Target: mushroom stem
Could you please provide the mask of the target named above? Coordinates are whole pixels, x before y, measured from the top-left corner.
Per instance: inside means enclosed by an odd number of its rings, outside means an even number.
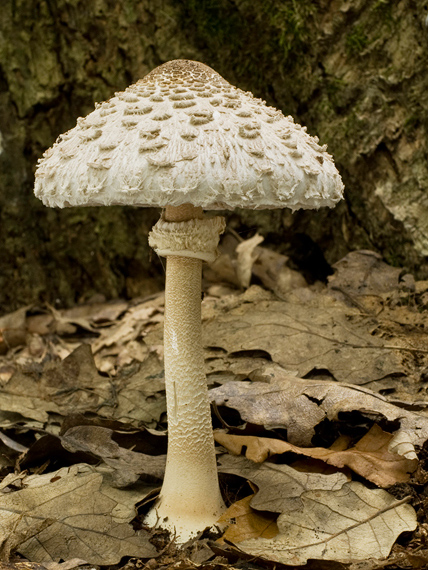
[[[158,501],[145,520],[148,525],[166,528],[176,535],[176,542],[185,542],[206,528],[214,525],[225,508],[219,488],[209,400],[204,367],[204,359],[201,336],[201,285],[202,263],[200,259],[172,255],[168,255],[166,271],[164,341],[165,380],[167,403],[168,431],[168,450],[165,477]],[[185,205],[178,207],[168,207],[164,214],[164,220],[178,222],[203,217],[202,209]]]

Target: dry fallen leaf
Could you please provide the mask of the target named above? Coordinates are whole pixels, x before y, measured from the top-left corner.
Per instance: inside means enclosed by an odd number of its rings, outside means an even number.
[[[257,247],[264,239],[262,236],[256,233],[253,237],[238,244],[235,251],[236,251],[237,256],[235,268],[239,283],[240,283],[241,287],[246,288],[250,285],[253,265],[258,258]]]
[[[302,494],[300,508],[296,510],[288,509],[279,516],[277,522],[280,533],[273,539],[246,540],[240,543],[239,547],[250,554],[282,563],[301,565],[306,563],[308,559],[327,560],[335,560],[345,562],[375,558],[383,559],[387,557],[395,541],[401,533],[413,531],[417,525],[416,514],[411,506],[396,499],[381,489],[368,489],[358,482],[345,483],[340,491],[309,491]]]
[[[398,287],[400,274],[402,269],[388,265],[382,259],[381,255],[373,251],[366,250],[352,251],[333,265],[335,271],[333,275],[329,277],[329,282],[328,287],[333,290],[340,291],[346,297],[346,296],[377,295],[394,290]]]
[[[282,299],[292,290],[302,287],[307,287],[307,283],[303,275],[287,266],[288,257],[265,247],[256,247],[257,257],[252,268],[253,274],[260,280],[264,287],[274,292],[276,296]]]
[[[0,570],[52,570],[43,565],[42,565],[28,561],[20,561],[8,562],[0,561]],[[52,569],[55,570],[57,569]]]
[[[144,342],[143,338],[154,324],[163,323],[163,306],[164,294],[158,294],[154,298],[129,307],[119,320],[104,328],[99,330],[99,337],[92,343],[92,349],[99,369],[115,375],[119,369],[128,364],[134,359],[143,362],[149,351]]]
[[[0,366],[0,381],[4,381],[2,370],[13,365],[28,368],[36,363],[41,363],[58,358],[64,359],[81,344],[80,338],[83,331],[91,333],[85,338],[85,342],[92,344],[93,350],[96,354],[96,363],[99,370],[115,377],[120,370],[131,364],[144,361],[149,352],[143,338],[153,325],[163,320],[163,293],[158,293],[140,301],[131,301],[115,300],[107,302],[92,302],[67,309],[59,310],[51,306],[32,310],[26,307],[0,318]],[[12,351],[8,349],[21,345]]]
[[[162,414],[166,412],[166,401],[164,379],[164,370],[163,363],[156,353],[151,353],[147,359],[140,365],[134,374],[121,378],[119,386],[117,390],[116,401],[113,408],[105,409],[105,412],[100,413],[106,417],[112,417],[123,422],[127,422],[138,426],[141,421],[147,426],[155,427]]]
[[[311,490],[324,490],[328,491],[339,490],[348,481],[347,476],[340,472],[328,474],[301,472],[288,465],[268,463],[257,464],[241,456],[222,455],[219,460],[219,472],[233,474],[249,480],[257,486],[258,492],[253,498],[251,502],[252,507],[261,511],[268,511],[278,513],[282,512],[294,502],[294,508],[298,508],[301,503],[299,498],[304,491]]]
[[[126,487],[134,483],[144,474],[162,480],[164,475],[166,459],[165,455],[156,456],[135,452],[121,447],[112,438],[113,430],[99,426],[83,425],[69,428],[61,438],[61,445],[70,452],[82,451],[96,456],[103,460],[107,465],[113,469],[112,476],[112,485],[120,488]]]
[[[86,565],[86,561],[78,558],[74,558],[63,562],[45,562],[44,565],[47,570],[73,570],[81,566]]]
[[[254,381],[250,382],[230,382],[210,391],[211,398],[217,406],[225,406],[238,410],[243,420],[272,429],[278,426],[287,429],[287,438],[290,443],[300,446],[310,447],[316,426],[325,419],[337,421],[341,412],[357,411],[372,419],[385,418],[389,421],[399,421],[400,428],[390,444],[390,449],[408,459],[413,460],[417,457],[414,449],[415,445],[422,446],[428,438],[428,418],[420,413],[410,411],[391,404],[382,396],[362,387],[321,380],[302,379],[292,376],[275,363],[269,363],[254,371],[250,376]]]
[[[129,302],[118,299],[106,302],[96,302],[79,305],[61,311],[62,317],[67,319],[71,322],[77,322],[81,319],[83,319],[89,323],[91,329],[112,324],[117,321],[122,314],[129,308]]]
[[[124,422],[154,424],[165,410],[165,400],[163,374],[163,366],[158,357],[152,353],[138,368],[132,376],[112,379],[99,374],[94,362],[90,346],[85,344],[80,346],[61,362],[49,362],[45,365],[41,374],[39,369],[25,372],[17,371],[0,390],[2,413],[18,414],[22,417],[38,421],[43,425],[47,422],[50,412],[64,416],[78,413],[93,412],[105,417],[111,417]]]
[[[224,524],[228,525],[227,529],[219,541],[220,544],[226,541],[233,542],[240,542],[247,539],[256,538],[272,538],[278,534],[278,528],[276,524],[277,514],[257,512],[249,506],[254,495],[250,495],[232,504],[218,521],[220,525]]]
[[[54,412],[60,414],[75,413],[79,411],[96,410],[112,398],[112,388],[110,380],[100,376],[94,365],[90,347],[82,344],[78,349],[63,361],[47,363],[40,378],[40,370],[24,372],[17,371],[3,387],[1,391],[2,410],[9,412],[16,412],[27,418],[35,419],[41,422],[46,422],[48,418],[48,412]]]
[[[341,412],[357,412],[373,421],[380,418],[400,424],[400,429],[374,453],[372,444],[328,456],[348,462],[350,452],[359,458],[357,472],[370,471],[369,454],[400,456],[400,466],[414,464],[416,459],[414,445],[421,445],[428,437],[427,416],[389,405],[385,398],[365,389],[362,385],[389,391],[391,398],[397,398],[401,387],[409,403],[422,396],[420,380],[422,370],[427,364],[426,313],[409,310],[411,298],[406,288],[412,286],[411,279],[399,285],[397,270],[391,270],[368,252],[360,252],[340,265],[326,292],[325,287],[295,288],[288,294],[290,278],[284,257],[257,246],[252,242],[243,266],[247,284],[249,272],[282,298],[283,302],[267,291],[253,285],[244,294],[232,294],[231,290],[204,299],[207,368],[211,380],[221,384],[230,379],[254,380],[254,391],[224,386],[215,394],[224,405],[236,406],[244,419],[256,418],[269,428],[286,427],[292,444],[309,446],[316,427],[322,421],[339,421]],[[143,421],[155,423],[165,410],[160,324],[163,318],[163,297],[159,295],[143,303],[91,304],[43,315],[14,315],[25,348],[16,348],[1,359],[2,402],[0,425],[6,429],[41,427],[58,430],[63,416],[78,412],[119,419],[137,426]],[[348,482],[343,474],[328,475],[333,479],[322,479],[318,473],[298,475],[283,465],[256,470],[241,463],[240,476],[257,479],[260,490],[251,501],[250,511],[255,517],[256,509],[278,511],[283,509],[281,533],[300,534],[299,527],[304,519],[311,521],[303,531],[311,545],[303,550],[301,558],[318,556],[313,534],[324,515],[334,525],[337,514],[329,511],[329,496],[341,511],[340,492],[348,491],[353,498],[356,511],[367,515],[364,504],[368,499]],[[79,429],[65,433],[76,449],[84,449],[111,464],[123,476],[118,484],[126,484],[135,479],[141,466],[136,454],[117,445],[107,429],[97,438]],[[340,531],[344,542],[358,532],[362,544],[376,542],[380,534],[369,534],[362,519]],[[80,333],[83,328],[92,334],[84,339],[94,347],[96,367],[89,350],[80,348],[61,364],[51,358],[67,356],[81,340],[78,335],[63,337],[57,335]],[[34,518],[29,521],[30,531],[45,538],[56,523],[42,517],[39,526]],[[328,558],[341,541],[341,537],[329,534],[320,554]],[[30,478],[24,478],[15,484],[1,495],[19,496]],[[380,541],[379,552],[384,552],[399,529],[391,528]],[[29,518],[21,516],[16,540],[31,543],[23,528]],[[413,283],[419,302],[428,304],[427,287]],[[364,475],[382,478],[397,477],[395,465],[391,472],[384,469]],[[295,554],[283,551],[284,539],[277,537],[277,556],[282,559]],[[289,383],[284,383],[284,368],[295,374],[307,375],[312,379],[289,378]],[[225,269],[234,271],[231,282],[238,283],[235,257]],[[345,380],[360,387],[318,380],[329,377]],[[401,507],[394,503],[385,508],[385,513]],[[55,544],[56,537],[48,536],[47,545]],[[379,511],[372,516],[378,525]],[[285,274],[284,289],[279,283]],[[411,526],[407,510],[407,528]],[[10,375],[21,366],[21,372]],[[89,530],[80,525],[78,531]]]
[[[277,522],[279,533],[272,539],[261,538],[244,540],[238,544],[239,548],[252,555],[285,564],[304,565],[308,559],[341,561],[347,563],[352,561],[387,557],[396,539],[402,532],[414,530],[417,525],[416,514],[411,506],[406,504],[407,500],[398,501],[382,489],[368,489],[358,482],[347,482],[343,474],[330,475],[303,473],[286,466],[267,463],[255,464],[242,457],[223,456],[220,462],[220,471],[242,476],[257,485],[259,491],[251,501],[251,507],[258,510],[280,512]]]
[[[92,332],[97,332],[98,328],[110,325],[120,317],[125,312],[130,303],[120,300],[113,300],[113,301],[98,303],[90,303],[82,305],[78,305],[68,309],[59,310],[49,305],[45,312],[40,312],[27,316],[26,321],[27,330],[31,333],[35,333],[42,335],[57,333],[58,334],[72,334],[77,331],[77,327]]]
[[[203,323],[204,346],[225,350],[228,354],[246,351],[263,351],[269,354],[273,361],[302,377],[316,370],[328,370],[337,381],[361,385],[369,385],[389,375],[403,374],[406,370],[403,361],[403,353],[390,347],[394,342],[387,342],[370,334],[372,324],[362,317],[359,310],[351,308],[325,294],[317,294],[306,288],[300,290],[304,298],[300,299],[295,295],[287,301],[271,299],[251,303],[242,294],[239,304],[227,311],[223,310],[210,320]]]
[[[367,434],[352,447],[345,450],[338,450],[322,448],[302,448],[277,439],[227,434],[221,431],[215,431],[214,436],[216,441],[225,447],[233,454],[240,455],[245,447],[245,457],[257,463],[264,461],[273,455],[291,452],[320,460],[339,468],[349,467],[355,472],[381,487],[387,487],[402,482],[408,481],[412,472],[417,468],[417,459],[410,460],[390,451],[389,446],[394,437],[390,434],[385,432],[378,426],[374,425]]]
[[[25,343],[27,331],[26,326],[26,316],[29,306],[23,307],[13,312],[0,317],[0,354],[5,354],[11,348]]]
[[[234,296],[230,303],[226,298],[203,304],[203,326],[204,344],[211,351],[216,350],[219,356],[238,357],[243,354],[262,353],[269,359],[301,377],[322,378],[329,377],[339,381],[369,387],[377,391],[387,391],[389,398],[401,398],[412,402],[419,398],[418,387],[423,374],[424,366],[428,366],[428,338],[420,326],[410,337],[406,330],[389,327],[391,320],[382,321],[382,312],[379,316],[368,314],[360,305],[351,306],[333,297],[326,289],[308,288],[297,288],[281,300],[253,285],[244,294]],[[258,290],[264,293],[259,295]]]
[[[81,558],[92,564],[106,565],[118,563],[123,556],[155,557],[158,551],[149,543],[149,533],[142,531],[134,531],[129,523],[135,516],[135,503],[143,498],[152,488],[137,486],[130,490],[124,491],[112,488],[108,483],[108,474],[84,464],[78,464],[52,473],[28,476],[24,480],[24,486],[20,491],[8,492],[4,488],[0,493],[0,520],[1,536],[8,537],[2,545],[3,553],[7,554],[13,549],[34,562],[42,563],[56,561],[60,559]]]
[[[250,284],[252,275],[258,278],[264,287],[272,291],[281,298],[288,292],[294,288],[307,286],[305,279],[299,272],[293,270],[287,266],[288,257],[272,250],[258,245],[263,241],[263,237],[257,234],[246,240],[242,240],[238,234],[230,230],[222,241],[220,248],[221,255],[209,266],[204,268],[204,277],[210,282],[227,282],[239,287],[247,288]]]

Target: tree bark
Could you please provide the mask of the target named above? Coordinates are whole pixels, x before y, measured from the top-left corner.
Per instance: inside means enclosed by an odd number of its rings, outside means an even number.
[[[230,82],[261,97],[308,127],[308,131],[327,143],[346,184],[346,201],[333,211],[305,212],[237,212],[229,215],[229,223],[247,236],[257,230],[281,251],[291,255],[300,267],[315,266],[306,256],[312,251],[322,278],[329,270],[324,260],[331,264],[352,249],[369,248],[380,252],[386,260],[428,279],[428,136],[428,34],[426,10],[414,0],[296,1],[290,0],[219,0],[212,2],[162,0],[98,0],[92,3],[81,0],[2,0],[0,32],[0,312],[44,299],[64,306],[99,292],[109,297],[144,295],[162,286],[162,267],[150,263],[146,235],[157,216],[153,211],[110,208],[50,212],[32,196],[35,162],[60,134],[75,125],[77,117],[89,113],[95,102],[105,100],[161,63],[174,58],[196,59],[212,66]]]

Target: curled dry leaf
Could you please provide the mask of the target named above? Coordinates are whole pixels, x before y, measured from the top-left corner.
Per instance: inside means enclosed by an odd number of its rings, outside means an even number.
[[[163,364],[157,354],[151,353],[149,357],[141,364],[136,372],[130,376],[121,378],[117,393],[117,400],[114,405],[104,412],[105,417],[112,417],[121,421],[130,423],[138,426],[142,421],[147,426],[155,427],[161,416],[166,410],[166,404],[164,378],[164,369]]]
[[[382,559],[388,556],[394,542],[402,532],[414,530],[417,525],[416,514],[406,500],[398,501],[384,490],[379,489],[371,490],[356,482],[347,482],[344,474],[336,474],[336,479],[331,475],[301,473],[285,465],[255,464],[242,457],[225,456],[221,461],[220,471],[242,476],[256,484],[260,489],[251,501],[251,507],[258,510],[280,512],[277,522],[279,532],[273,539],[260,538],[244,540],[238,544],[239,548],[252,555],[285,564],[304,565],[308,559],[333,560],[349,563],[353,561],[374,558]]]
[[[121,447],[112,438],[113,430],[104,427],[83,425],[70,428],[61,438],[61,442],[64,448],[72,452],[83,451],[100,458],[112,469],[112,485],[119,488],[126,487],[136,482],[141,475],[147,475],[161,480],[164,475],[166,459],[166,455],[154,456],[135,452]]]
[[[56,333],[60,335],[65,334],[71,334],[75,333],[78,327],[93,333],[97,332],[98,327],[110,324],[120,317],[123,312],[128,308],[128,302],[117,300],[99,303],[91,303],[80,305],[67,309],[59,310],[48,304],[46,312],[34,314],[27,317],[26,322],[27,328],[30,333],[35,333],[41,335]]]
[[[26,316],[29,306],[18,309],[18,310],[0,317],[0,354],[4,354],[11,348],[25,343],[27,331],[26,322]]]
[[[237,245],[236,250],[237,257],[235,266],[238,279],[242,288],[247,288],[250,284],[253,265],[258,257],[257,246],[265,239],[260,235],[256,233],[253,237],[242,242]]]
[[[118,320],[129,307],[129,302],[118,299],[106,302],[94,302],[75,306],[71,308],[60,311],[61,316],[66,319],[77,324],[80,324],[80,319],[84,319],[82,324],[89,323],[91,331],[96,327],[104,327],[112,324]]]
[[[264,287],[272,291],[277,296],[282,299],[291,291],[301,287],[307,287],[307,283],[303,275],[287,266],[288,257],[264,247],[256,247],[257,257],[253,265],[252,270],[253,274],[260,280]]]
[[[9,537],[2,545],[3,553],[16,549],[19,553],[37,563],[53,562],[62,559],[81,558],[92,564],[104,565],[118,563],[123,556],[155,557],[158,551],[149,543],[149,534],[144,531],[135,531],[129,523],[135,516],[135,504],[150,492],[152,488],[142,486],[124,491],[112,488],[108,483],[108,474],[84,464],[79,464],[44,475],[33,475],[26,478],[24,488],[15,492],[0,492],[0,525],[2,537]]]
[[[233,435],[218,431],[214,433],[215,440],[236,455],[240,455],[245,447],[245,457],[257,463],[263,462],[271,456],[291,452],[320,460],[339,468],[349,467],[355,472],[381,487],[387,487],[394,484],[408,481],[412,472],[417,468],[417,459],[410,460],[390,451],[389,447],[393,438],[391,434],[385,432],[375,424],[370,430],[354,447],[344,450],[337,451],[333,449],[319,448],[302,448],[278,439]]]
[[[33,419],[43,423],[47,421],[49,412],[66,415],[66,414],[80,411],[97,410],[112,398],[112,386],[109,380],[99,375],[95,367],[90,347],[86,345],[82,345],[62,362],[50,362],[45,365],[41,378],[38,371],[16,372],[4,386],[1,391],[2,411],[19,413],[24,417]]]
[[[223,239],[220,248],[221,254],[213,263],[204,268],[204,277],[210,282],[227,282],[239,287],[249,287],[252,275],[256,276],[266,289],[273,291],[280,298],[294,288],[307,286],[305,279],[299,272],[293,270],[287,266],[288,257],[265,247],[259,247],[264,238],[258,234],[247,240],[241,240],[239,236],[230,231]]]
[[[400,429],[390,443],[396,452],[410,460],[417,459],[414,446],[422,446],[428,438],[428,418],[420,413],[409,411],[387,402],[384,397],[365,388],[322,380],[301,379],[290,375],[279,366],[273,363],[268,363],[249,375],[254,382],[230,382],[210,391],[211,397],[217,406],[226,406],[237,410],[244,421],[262,425],[269,429],[280,427],[287,429],[287,439],[293,444],[310,448],[312,438],[315,434],[315,426],[325,419],[337,421],[341,412],[359,411],[372,419],[386,419],[391,422],[396,421],[400,422]]]

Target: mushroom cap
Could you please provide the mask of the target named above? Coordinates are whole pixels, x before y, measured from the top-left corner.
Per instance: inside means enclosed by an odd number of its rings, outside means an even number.
[[[256,209],[288,207],[292,209],[332,207],[343,197],[343,184],[331,157],[315,138],[308,135],[306,129],[260,99],[231,85],[212,69],[202,63],[186,60],[174,60],[157,67],[142,79],[95,108],[87,117],[78,119],[75,127],[60,137],[39,161],[36,173],[35,194],[45,205],[58,207],[108,205],[155,206],[177,206],[187,203],[213,210],[241,208]]]

